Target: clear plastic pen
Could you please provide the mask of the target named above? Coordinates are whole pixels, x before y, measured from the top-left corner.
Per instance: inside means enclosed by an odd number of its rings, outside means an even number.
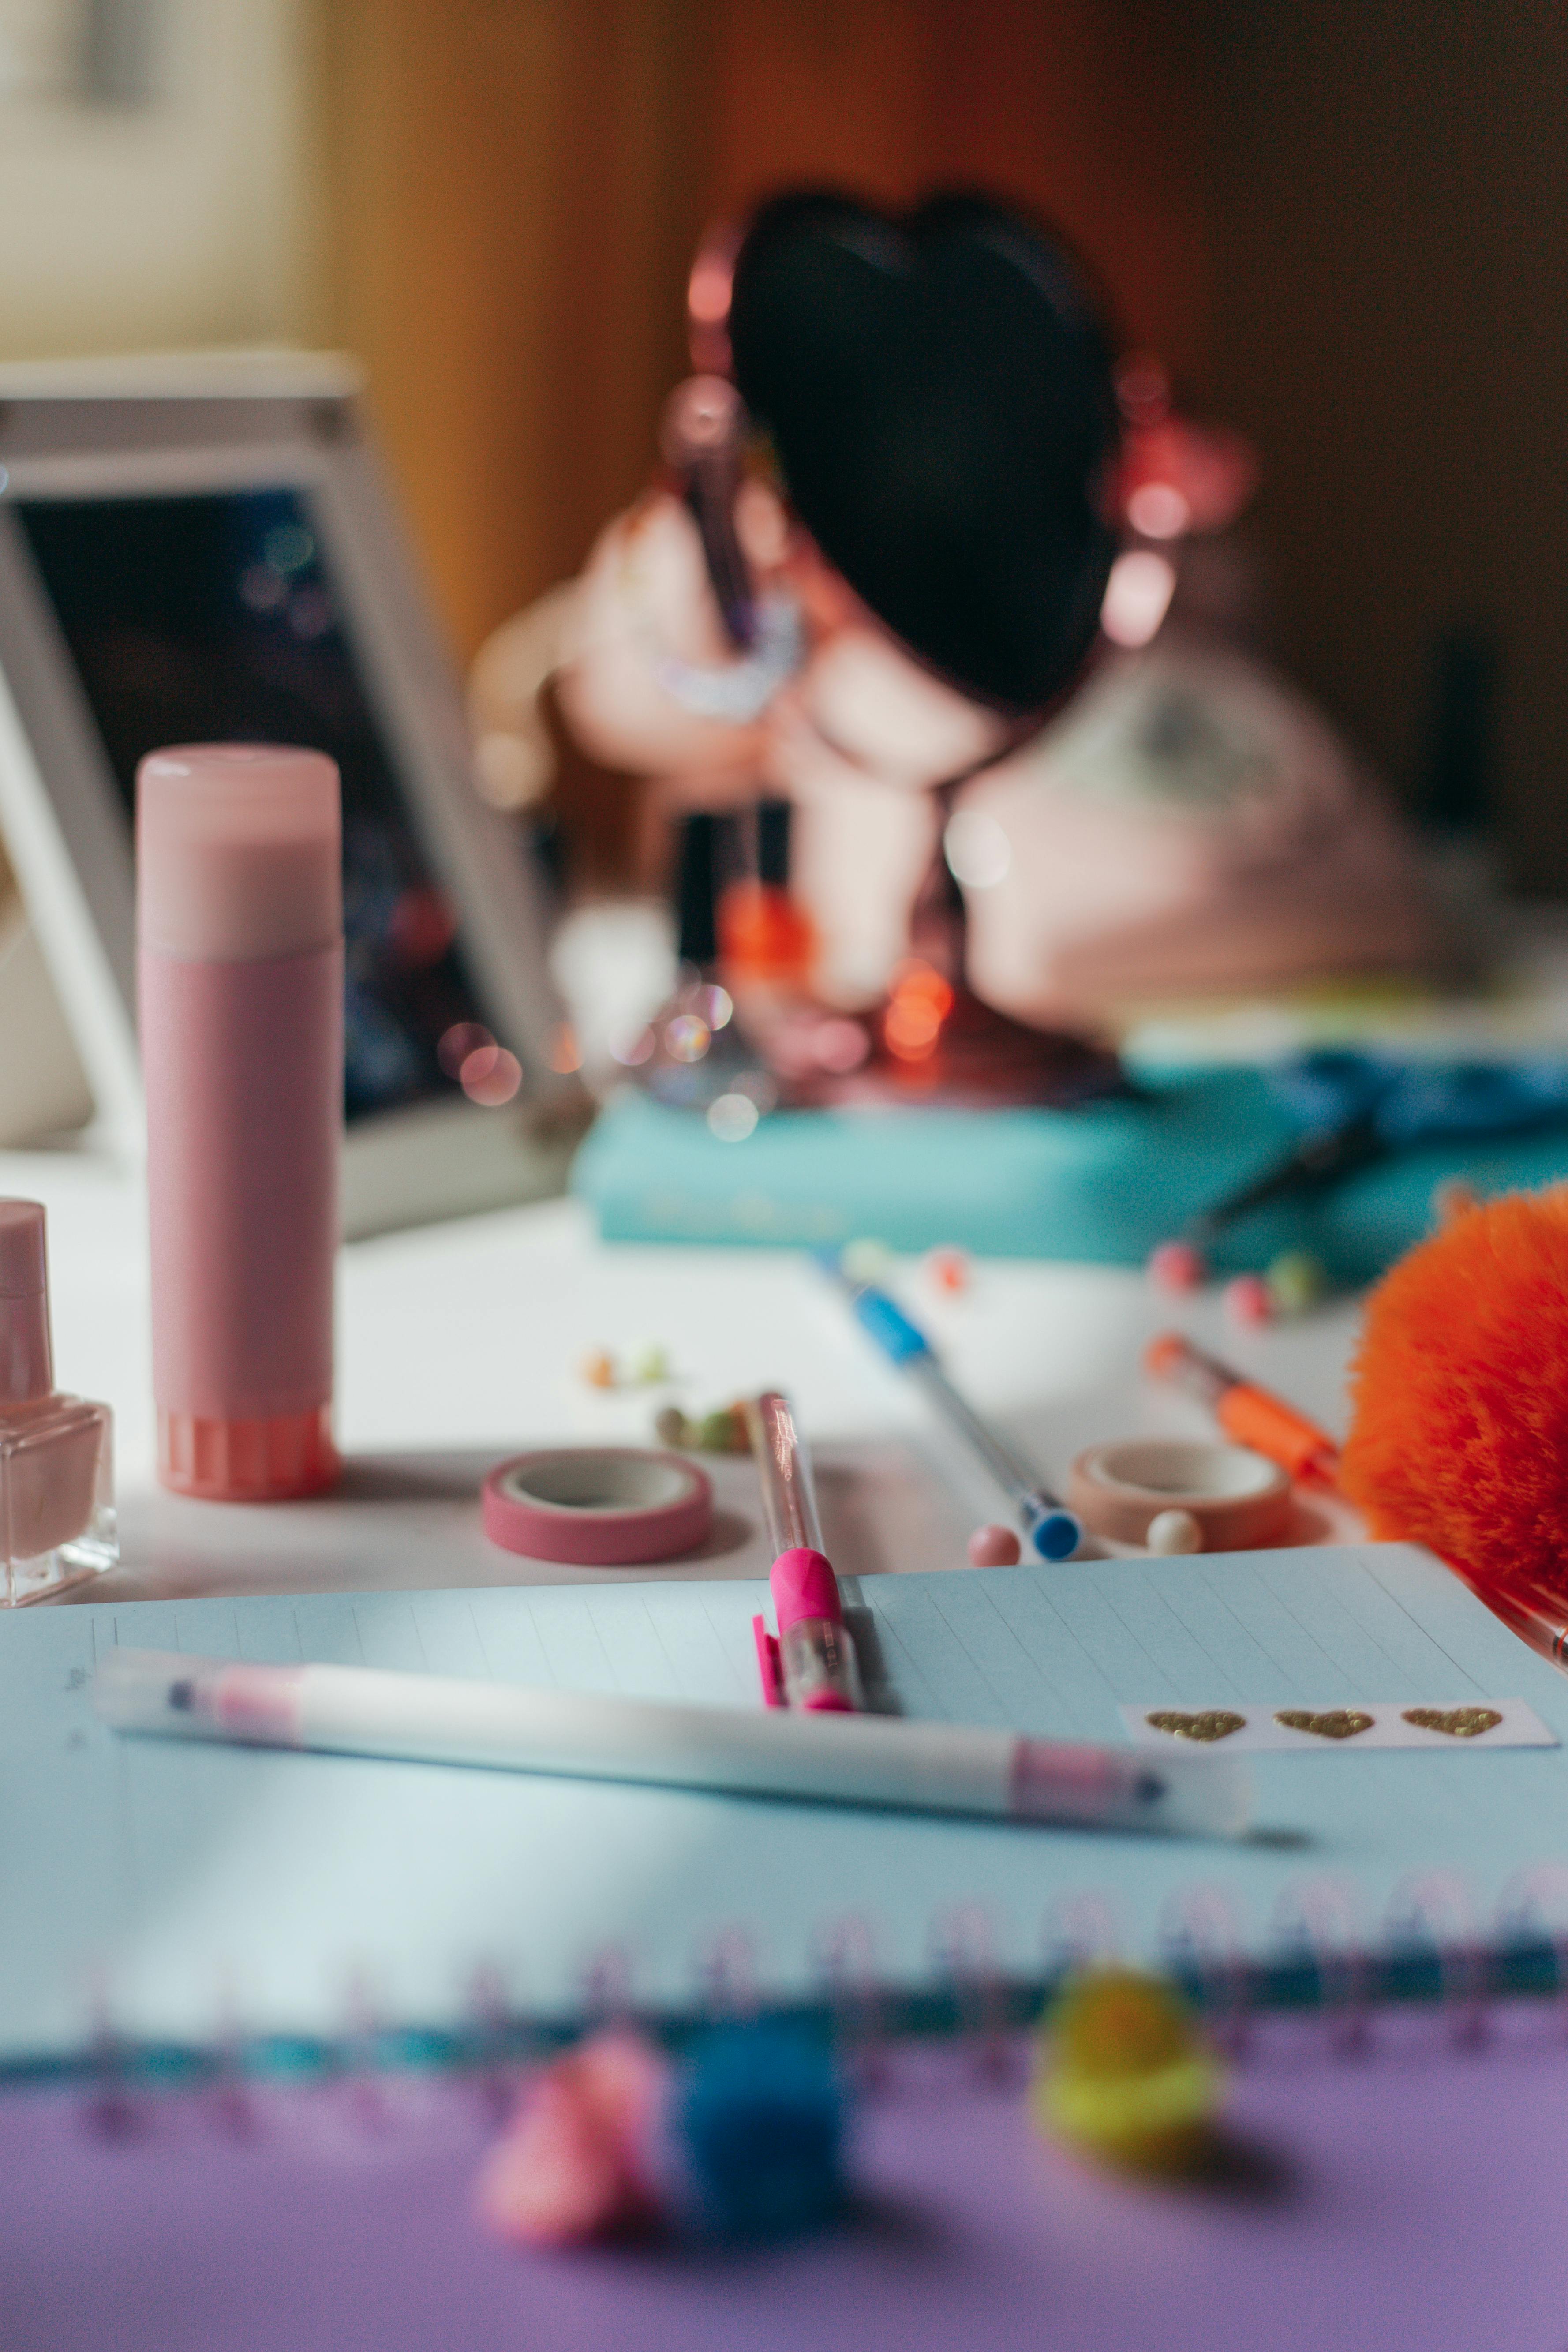
[[[759,1478],[763,1515],[773,1560],[770,1580],[778,1624],[776,1648],[778,1677],[786,1704],[816,1711],[857,1711],[866,1704],[855,1643],[843,1621],[843,1591],[825,1551],[808,1453],[798,1433],[788,1399],[777,1391],[747,1401],[745,1413]],[[764,1629],[757,1633],[760,1659],[772,1656]],[[764,1668],[764,1695],[773,1700]]]
[[[763,1511],[773,1559],[796,1547],[824,1552],[821,1527],[809,1456],[796,1428],[789,1400],[779,1391],[769,1391],[746,1401],[744,1411],[759,1476]]]

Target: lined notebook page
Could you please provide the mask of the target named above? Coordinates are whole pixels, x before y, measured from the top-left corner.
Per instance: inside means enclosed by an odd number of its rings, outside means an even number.
[[[1224,1888],[1254,1944],[1289,1881],[1328,1872],[1357,1882],[1371,1932],[1402,1880],[1437,1868],[1464,1874],[1482,1911],[1517,1867],[1568,1853],[1568,1759],[1561,1749],[1260,1756],[1253,1759],[1262,1835],[1245,1846],[1093,1835],[404,1764],[117,1739],[92,1719],[93,1660],[112,1643],[282,1662],[300,1658],[750,1706],[758,1703],[750,1618],[768,1598],[761,1582],[209,1599],[26,1612],[0,1624],[0,2052],[79,2047],[100,2000],[123,2031],[199,2038],[242,2026],[338,2031],[352,2000],[392,2019],[440,2021],[458,2015],[476,1969],[498,1970],[520,2004],[569,2011],[595,1958],[613,1947],[649,1999],[686,1998],[705,1944],[732,1927],[751,1939],[759,1988],[785,1993],[809,1984],[822,1924],[853,1912],[869,1921],[887,1973],[909,1980],[930,1971],[933,1922],[952,1905],[983,1906],[1004,1965],[1037,1960],[1043,1921],[1077,1894],[1102,1895],[1121,1918],[1129,1951],[1152,1950],[1165,1906],[1195,1881]],[[1523,1697],[1560,1738],[1568,1735],[1568,1680],[1524,1647],[1445,1570],[1413,1549],[1372,1547],[868,1579],[863,1588],[886,1672],[905,1713],[1121,1743],[1118,1706],[1448,1702]]]

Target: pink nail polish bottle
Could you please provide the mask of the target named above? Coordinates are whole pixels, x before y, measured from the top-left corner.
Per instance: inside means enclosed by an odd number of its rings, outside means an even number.
[[[154,1389],[161,1482],[184,1495],[227,1501],[279,1499],[323,1491],[340,1471],[331,1432],[333,1291],[343,1078],[341,813],[337,766],[317,751],[260,745],[207,745],[151,752],[138,769],[137,848],[140,1022],[147,1107]]]
[[[112,1480],[112,1418],[109,1407],[54,1391],[48,1306],[45,1209],[36,1202],[0,1199],[0,1605],[14,1606],[45,1597],[113,1566],[118,1555]]]

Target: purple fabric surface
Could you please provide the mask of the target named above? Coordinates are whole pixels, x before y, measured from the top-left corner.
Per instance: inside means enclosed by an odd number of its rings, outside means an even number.
[[[115,2141],[87,2125],[79,2094],[19,2093],[0,2100],[0,2345],[8,2352],[452,2352],[501,2346],[525,2352],[862,2352],[886,2345],[905,2352],[1137,2352],[1141,2347],[1236,2352],[1560,2352],[1568,2342],[1568,2055],[1560,2019],[1542,2017],[1477,2051],[1444,2047],[1430,2018],[1357,2060],[1331,2054],[1317,2042],[1240,2067],[1228,2110],[1239,2144],[1256,2153],[1227,2189],[1131,2187],[1082,2169],[1030,2131],[1018,2083],[989,2087],[952,2052],[898,2060],[890,2088],[862,2104],[854,2139],[858,2210],[814,2242],[765,2252],[610,2251],[564,2257],[515,2254],[485,2240],[471,2219],[472,2178],[491,2128],[473,2092],[443,2085],[269,2097],[241,2137],[207,2095],[163,2102],[139,2131]]]

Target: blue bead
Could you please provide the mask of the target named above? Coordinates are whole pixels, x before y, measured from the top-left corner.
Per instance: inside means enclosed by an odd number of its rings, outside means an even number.
[[[795,2234],[827,2219],[842,2201],[843,2097],[831,2054],[819,2040],[795,2025],[762,2021],[713,2029],[695,2043],[686,2058],[675,2116],[702,2221],[715,2233],[732,2238],[775,2238]]]
[[[1077,1548],[1081,1538],[1081,1529],[1078,1520],[1071,1513],[1064,1510],[1055,1510],[1045,1513],[1031,1529],[1031,1539],[1039,1555],[1047,1559],[1056,1561],[1067,1559]]]

